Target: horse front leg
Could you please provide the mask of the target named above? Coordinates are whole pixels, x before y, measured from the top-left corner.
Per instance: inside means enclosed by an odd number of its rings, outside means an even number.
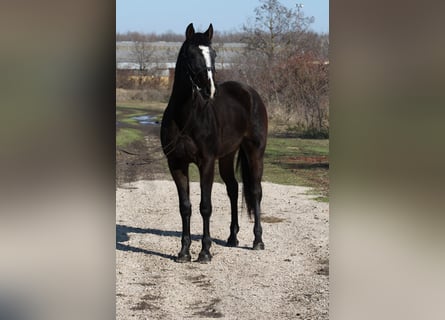
[[[203,221],[203,228],[202,249],[200,253],[198,258],[198,262],[205,263],[210,262],[212,257],[209,250],[211,246],[212,241],[210,235],[210,219],[212,211],[211,197],[212,187],[214,176],[214,165],[215,159],[210,160],[206,161],[199,167],[200,173],[200,180],[201,194],[200,211]]]
[[[188,172],[189,164],[178,164],[173,161],[169,161],[169,166],[171,174],[175,182],[177,189],[179,200],[179,205],[182,222],[182,226],[181,249],[178,255],[177,262],[190,262],[191,260],[190,250],[191,240],[190,228],[191,208],[191,204],[189,196],[189,179]]]

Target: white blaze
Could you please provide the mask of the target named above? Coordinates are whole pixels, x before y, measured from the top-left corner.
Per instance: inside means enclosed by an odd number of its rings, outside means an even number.
[[[212,67],[210,54],[210,50],[208,46],[199,46],[199,47],[201,50],[204,57],[207,69],[208,78],[210,81],[211,86],[210,91],[210,98],[213,98],[216,90],[215,87],[212,74],[211,67]]]

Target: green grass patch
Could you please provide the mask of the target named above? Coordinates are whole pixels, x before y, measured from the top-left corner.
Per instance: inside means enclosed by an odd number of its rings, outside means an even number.
[[[136,109],[144,111],[149,111],[158,112],[162,113],[165,109],[167,105],[167,104],[163,102],[152,101],[148,102],[128,101],[124,103],[118,103],[116,106],[117,110],[130,109]]]
[[[121,124],[124,124],[132,126],[138,125],[138,121],[135,119],[132,118],[139,115],[140,114],[132,114],[124,117],[120,117],[120,120],[119,120]]]
[[[131,128],[121,128],[117,130],[116,141],[116,146],[119,147],[124,147],[129,145],[133,143],[143,141],[143,135],[141,131],[137,129]]]
[[[328,201],[329,197],[329,178],[328,174],[329,168],[328,156],[329,152],[329,140],[308,139],[282,138],[269,137],[264,160],[264,171],[263,180],[279,184],[308,186],[315,189],[313,193],[320,196],[316,200],[323,201]]]
[[[266,157],[272,158],[289,156],[287,157],[296,156],[327,156],[329,153],[329,140],[308,139],[290,138],[281,138],[269,137],[268,139],[266,151]]]

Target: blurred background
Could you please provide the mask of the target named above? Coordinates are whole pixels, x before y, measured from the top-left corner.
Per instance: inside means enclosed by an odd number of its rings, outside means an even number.
[[[97,319],[114,317],[115,187],[115,93],[116,47],[115,4],[107,1],[2,1],[0,13],[0,64],[1,140],[0,307],[0,319]],[[443,138],[445,49],[443,5],[431,2],[373,1],[331,1],[329,34],[330,168],[330,276],[331,288],[330,319],[443,319],[444,275],[444,192],[443,183],[444,145]]]

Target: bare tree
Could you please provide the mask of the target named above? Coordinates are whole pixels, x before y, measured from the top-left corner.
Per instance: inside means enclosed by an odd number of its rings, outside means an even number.
[[[301,123],[307,130],[312,132],[327,133],[329,127],[328,120],[328,106],[329,102],[328,93],[329,88],[328,73],[329,64],[323,61],[317,60],[314,54],[306,54],[291,58],[276,71],[281,77],[280,90],[282,93],[283,98],[282,102],[288,112],[296,111],[302,116]]]
[[[243,39],[248,45],[248,49],[264,55],[267,59],[269,66],[284,52],[291,50],[295,52],[299,52],[301,39],[311,23],[314,21],[314,17],[306,17],[301,9],[303,5],[297,5],[295,9],[285,7],[277,0],[260,0],[261,5],[254,9],[255,15],[255,19],[249,22],[242,27],[246,35]]]
[[[133,46],[131,50],[131,54],[133,58],[137,63],[139,67],[140,74],[145,74],[148,68],[148,66],[153,55],[153,50],[148,44],[144,35],[137,34],[133,38]]]
[[[255,19],[244,26],[245,35],[243,39],[247,44],[247,50],[244,56],[239,61],[240,78],[258,89],[267,102],[272,113],[282,116],[287,120],[293,119],[299,123],[303,131],[312,132],[316,135],[321,132],[328,132],[328,73],[327,54],[328,38],[307,30],[315,18],[305,16],[301,4],[292,9],[284,6],[277,0],[260,0],[260,4],[255,10]]]
[[[269,105],[278,105],[282,104],[280,95],[278,89],[281,76],[270,72],[280,66],[283,60],[287,61],[290,56],[304,52],[304,46],[305,34],[310,24],[314,21],[314,17],[306,17],[303,12],[301,5],[297,5],[295,9],[286,7],[277,0],[260,0],[260,5],[254,9],[255,17],[242,27],[245,33],[243,40],[247,45],[247,51],[245,55],[248,64],[256,63],[249,70],[254,72],[248,77],[251,84],[260,89],[264,87],[263,95],[266,99]]]

